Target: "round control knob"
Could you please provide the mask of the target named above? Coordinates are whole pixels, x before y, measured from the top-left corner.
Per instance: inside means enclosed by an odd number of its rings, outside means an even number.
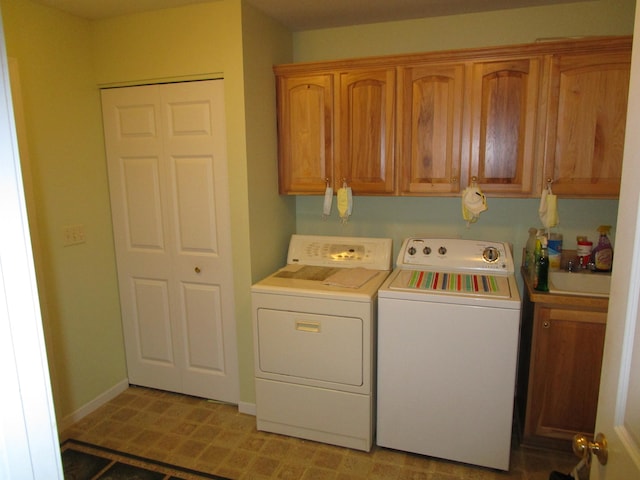
[[[409,255],[413,256],[414,254],[415,256],[416,251],[415,247],[411,246],[412,247],[409,247],[408,251]]]
[[[424,246],[423,253],[426,255],[430,255],[431,251],[431,248],[427,246],[425,248]]]
[[[440,255],[444,255],[448,252],[447,251],[446,247],[442,246],[440,248],[439,246],[438,252]]]
[[[486,262],[490,263],[494,263],[495,262],[499,259],[500,255],[500,253],[498,249],[494,247],[488,247],[484,249],[483,254],[483,258]]]

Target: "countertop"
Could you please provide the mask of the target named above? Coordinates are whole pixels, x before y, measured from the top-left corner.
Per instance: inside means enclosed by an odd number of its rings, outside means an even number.
[[[560,294],[554,293],[543,292],[535,290],[531,284],[527,270],[521,266],[521,273],[524,283],[524,287],[527,291],[530,300],[535,303],[544,304],[548,306],[569,307],[574,307],[583,309],[607,311],[608,307],[609,299],[604,297],[593,297],[581,295]]]

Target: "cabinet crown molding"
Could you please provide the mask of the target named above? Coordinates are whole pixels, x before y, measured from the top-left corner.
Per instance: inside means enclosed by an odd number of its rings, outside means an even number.
[[[540,39],[532,43],[458,49],[451,49],[419,53],[397,54],[323,61],[303,62],[276,65],[272,68],[277,75],[286,75],[298,73],[307,73],[311,70],[317,72],[333,72],[337,70],[360,68],[387,68],[399,65],[407,66],[427,62],[449,62],[457,60],[463,62],[481,59],[485,61],[494,58],[498,60],[502,58],[528,57],[534,55],[554,55],[566,53],[579,54],[596,54],[602,52],[610,53],[618,49],[622,52],[630,52],[633,36],[595,36],[589,37],[553,39]]]

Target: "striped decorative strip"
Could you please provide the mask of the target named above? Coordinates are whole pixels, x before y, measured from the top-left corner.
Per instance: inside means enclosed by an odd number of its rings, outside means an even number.
[[[413,271],[409,278],[408,287],[418,289],[473,293],[496,293],[500,291],[500,287],[496,277],[489,275],[463,274],[451,273],[443,273],[428,271]]]

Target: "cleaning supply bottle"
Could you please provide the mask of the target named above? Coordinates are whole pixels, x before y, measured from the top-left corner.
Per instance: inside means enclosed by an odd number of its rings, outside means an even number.
[[[608,272],[612,270],[613,249],[608,236],[611,226],[607,225],[602,225],[597,229],[600,234],[598,244],[592,249],[591,259],[595,267],[596,271]]]
[[[592,243],[586,236],[577,236],[577,250],[576,250],[579,266],[582,269],[586,269],[589,263],[591,263]]]
[[[536,275],[534,285],[534,289],[539,291],[548,292],[548,278],[549,264],[547,238],[545,237],[540,237],[540,243],[541,247],[539,257],[536,264]]]

